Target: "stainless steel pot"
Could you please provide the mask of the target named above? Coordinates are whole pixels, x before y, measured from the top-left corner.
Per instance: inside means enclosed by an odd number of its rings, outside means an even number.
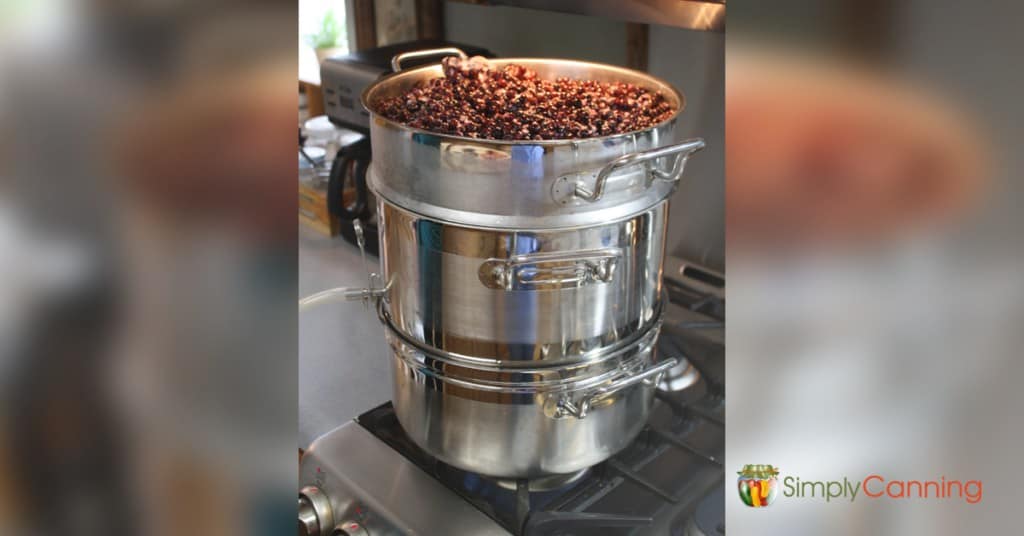
[[[500,366],[555,364],[583,359],[652,326],[660,309],[661,275],[667,217],[667,201],[623,220],[585,227],[554,230],[496,230],[445,223],[413,213],[381,199],[378,209],[384,278],[389,282],[388,306],[396,328],[407,336],[439,350],[462,355],[465,359]]]
[[[669,195],[675,190],[689,155],[705,146],[699,139],[672,144],[676,116],[644,131],[593,139],[538,141],[490,141],[437,134],[402,126],[373,113],[378,98],[399,94],[421,80],[442,76],[440,64],[401,71],[402,55],[393,61],[396,73],[367,88],[361,100],[369,110],[374,157],[367,182],[378,198],[383,285],[360,290],[340,289],[311,296],[299,304],[305,306],[337,298],[376,299],[392,351],[394,407],[405,432],[426,451],[459,468],[502,477],[531,477],[572,472],[600,462],[627,445],[644,425],[657,380],[676,360],[655,361],[654,346],[660,327],[661,281]],[[545,77],[570,77],[629,82],[664,93],[681,111],[684,97],[670,85],[643,73],[600,64],[550,59],[490,60],[497,66],[513,63],[529,66]],[[462,51],[448,49],[414,54],[455,53]]]
[[[684,97],[667,83],[643,73],[601,64],[566,60],[518,59],[489,60],[496,68],[513,63],[528,66],[544,77],[571,77],[632,83],[664,94],[678,110],[668,121],[639,132],[583,140],[493,141],[431,133],[401,125],[375,114],[372,106],[382,98],[399,95],[423,80],[444,76],[439,63],[401,72],[403,58],[435,53],[464,55],[455,48],[396,56],[393,66],[397,72],[366,89],[362,98],[371,115],[371,136],[375,157],[369,175],[370,188],[378,195],[384,277],[390,287],[387,297],[398,330],[437,349],[510,366],[522,361],[544,361],[551,364],[581,359],[651,325],[658,307],[667,218],[667,198],[677,185],[689,155],[703,147],[702,139],[669,145]]]
[[[655,388],[663,372],[678,363],[674,358],[656,362],[654,345],[660,326],[656,325],[634,341],[592,363],[571,366],[515,370],[470,366],[455,357],[434,351],[406,338],[390,326],[386,331],[392,354],[394,407],[401,426],[414,442],[436,457],[456,467],[496,477],[523,478],[572,473],[603,461],[629,444],[645,424]]]
[[[544,78],[564,77],[626,82],[663,93],[678,111],[671,118],[646,130],[604,137],[570,140],[520,141],[496,141],[438,134],[402,125],[376,114],[374,106],[380,99],[402,94],[420,81],[444,76],[440,63],[403,71],[399,67],[406,54],[395,58],[396,72],[364,90],[361,101],[370,113],[371,142],[374,152],[370,181],[374,190],[392,202],[416,213],[442,221],[480,227],[516,229],[545,229],[597,224],[624,218],[643,211],[666,199],[676,188],[688,156],[705,146],[700,138],[674,144],[675,121],[685,105],[682,94],[662,80],[637,71],[595,63],[557,59],[516,58],[487,60],[496,68],[515,63],[533,69]],[[466,55],[455,48],[415,53],[419,57],[429,53]]]

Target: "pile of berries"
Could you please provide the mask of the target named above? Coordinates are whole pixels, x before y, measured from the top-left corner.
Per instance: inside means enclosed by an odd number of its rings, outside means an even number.
[[[423,81],[403,95],[379,100],[371,105],[376,113],[407,126],[438,133],[475,138],[499,140],[543,140],[587,138],[626,133],[647,129],[669,119],[676,110],[663,94],[626,83],[560,78],[552,80],[540,79],[535,71],[513,63],[499,69],[491,68],[485,58],[476,57],[465,60],[453,57],[442,61],[444,77]]]

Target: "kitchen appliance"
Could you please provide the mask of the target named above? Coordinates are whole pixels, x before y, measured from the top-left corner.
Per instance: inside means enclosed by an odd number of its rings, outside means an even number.
[[[588,139],[529,141],[482,140],[430,133],[394,123],[372,112],[378,99],[399,94],[420,81],[442,76],[440,63],[403,71],[403,62],[452,54],[467,58],[463,50],[448,48],[397,54],[392,60],[393,73],[366,89],[361,97],[371,116],[370,139],[377,157],[369,172],[369,185],[377,197],[383,278],[371,275],[368,289],[330,289],[300,302],[303,307],[334,297],[374,300],[392,350],[393,409],[408,438],[436,458],[467,471],[505,478],[533,478],[577,473],[617,453],[637,435],[650,410],[657,382],[680,361],[654,352],[662,315],[662,269],[668,196],[675,190],[689,156],[705,146],[699,138],[673,144],[675,121],[684,104],[682,95],[663,81],[636,71],[596,63],[543,59],[490,59],[496,69],[513,62],[535,70],[542,78],[569,77],[632,83],[664,94],[677,111],[670,119],[642,131]]]
[[[395,55],[411,51],[448,46],[458,46],[475,55],[491,57],[492,53],[482,48],[439,40],[417,40],[355,52],[351,54],[327,58],[320,65],[320,76],[326,116],[333,124],[365,134],[369,133],[369,114],[360,104],[359,97],[366,88],[391,71],[390,61]],[[365,247],[375,255],[378,248],[376,226],[375,204],[366,186],[366,171],[373,156],[369,138],[340,147],[331,167],[327,189],[328,211],[334,217],[348,223],[358,219],[366,230]],[[339,232],[348,242],[356,244],[357,238],[351,225],[341,224]],[[347,204],[342,198],[353,200]]]
[[[480,47],[434,39],[427,39],[394,44],[355,52],[345,55],[331,57],[324,60],[320,66],[321,87],[323,92],[325,113],[335,124],[361,132],[368,133],[370,129],[369,113],[361,106],[360,97],[365,89],[376,82],[382,77],[392,72],[391,61],[396,55],[415,51],[448,47],[456,47],[473,56],[494,57],[491,52]],[[422,58],[418,60],[409,60],[407,67],[428,63],[435,58]]]
[[[394,72],[363,91],[362,102],[371,113],[370,136],[377,157],[367,179],[377,197],[384,284],[363,293],[380,299],[378,308],[392,347],[395,413],[410,438],[432,455],[462,469],[502,477],[530,477],[577,472],[614,454],[633,438],[650,409],[654,384],[676,362],[669,356],[661,363],[651,346],[658,333],[662,303],[661,275],[666,228],[667,198],[676,189],[688,157],[705,146],[699,138],[673,144],[676,119],[684,104],[682,95],[660,79],[628,69],[580,61],[523,58],[489,60],[494,68],[520,64],[547,78],[567,77],[631,83],[663,94],[677,111],[670,119],[642,131],[587,139],[528,141],[482,140],[427,132],[392,122],[373,112],[379,99],[400,95],[421,81],[444,76],[439,63],[403,70],[405,60],[466,54],[456,47],[399,54],[391,61]]]
[[[660,384],[648,418],[638,423],[641,430],[625,447],[606,460],[574,474],[516,479],[495,478],[453,467],[421,448],[406,432],[391,403],[372,409],[314,441],[300,463],[298,533],[317,535],[443,534],[447,536],[516,535],[532,536],[639,535],[724,536],[724,340],[724,279],[670,257],[665,264],[666,305],[656,351],[686,359],[668,372]]]
[[[303,123],[299,133],[299,221],[329,236],[353,232],[349,225],[342,226],[340,214],[347,211],[350,216],[346,220],[359,217],[368,219],[371,213],[366,209],[365,186],[360,190],[344,187],[346,176],[357,176],[347,171],[352,167],[352,155],[370,144],[365,135],[332,123],[325,114],[308,119]],[[367,248],[376,255],[376,240]],[[341,170],[346,170],[345,174],[337,175]],[[357,197],[361,191],[364,199]],[[341,161],[336,164],[335,160],[340,157]]]

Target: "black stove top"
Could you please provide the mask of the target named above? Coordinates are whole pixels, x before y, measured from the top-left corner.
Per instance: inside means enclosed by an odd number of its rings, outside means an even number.
[[[437,460],[415,445],[401,429],[390,402],[359,416],[359,424],[515,535],[673,535],[724,535],[724,393],[724,299],[679,282],[667,282],[671,301],[658,345],[660,355],[684,357],[692,367],[689,380],[673,383],[674,391],[659,389],[647,425],[632,444],[613,457],[562,483],[531,481],[503,481],[464,471]]]

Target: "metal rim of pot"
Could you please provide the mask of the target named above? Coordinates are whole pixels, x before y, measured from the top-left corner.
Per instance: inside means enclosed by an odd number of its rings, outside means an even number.
[[[661,325],[660,320],[645,332],[640,339],[613,352],[606,352],[602,359],[590,362],[523,369],[500,367],[473,367],[444,355],[436,349],[425,347],[396,330],[391,325],[386,326],[386,336],[394,354],[419,370],[440,380],[459,384],[468,387],[478,387],[485,390],[522,393],[573,389],[599,383],[618,374],[632,369],[644,360],[643,356],[652,353]]]
[[[615,225],[633,219],[665,201],[664,199],[642,209],[623,211],[604,211],[607,217],[599,223],[587,222],[575,222],[555,227],[547,226],[508,226],[500,225],[501,217],[495,217],[495,222],[491,225],[479,223],[466,222],[455,216],[458,211],[444,209],[438,210],[436,206],[433,211],[421,211],[414,207],[425,205],[424,203],[412,203],[413,207],[407,206],[407,202],[397,203],[388,197],[385,192],[381,192],[379,188],[379,182],[372,179],[373,172],[372,165],[368,175],[368,185],[371,192],[377,197],[384,200],[395,209],[420,218],[428,219],[441,224],[456,226],[463,229],[487,232],[501,231],[527,233],[562,232],[592,228],[601,225]],[[449,218],[443,215],[447,212],[453,216]]]
[[[599,363],[636,346],[653,333],[660,331],[663,308],[668,299],[667,291],[663,290],[660,298],[655,305],[653,317],[643,328],[616,342],[556,360],[523,361],[478,357],[439,349],[417,340],[395,325],[388,310],[387,300],[382,296],[377,298],[376,305],[378,319],[387,330],[394,333],[409,345],[441,361],[465,368],[486,371],[498,368],[524,374],[542,372],[557,367],[564,370],[576,366],[587,366]]]
[[[631,387],[642,384],[655,389],[664,374],[679,363],[679,358],[671,357],[653,360],[653,339],[646,348],[626,354],[621,360],[617,360],[615,368],[595,376],[582,379],[564,378],[541,382],[489,382],[452,376],[443,364],[441,370],[429,363],[425,363],[433,358],[396,337],[392,339],[394,332],[389,330],[389,343],[397,343],[399,347],[392,346],[392,359],[400,360],[418,375],[468,391],[470,399],[478,400],[479,395],[497,396],[526,395],[517,403],[540,406],[545,413],[554,418],[574,417],[583,420],[596,405],[614,402],[613,396]],[[499,399],[496,403],[515,404],[514,399]],[[405,349],[411,350],[412,354],[421,356],[421,359],[410,359]],[[557,374],[560,369],[556,367],[551,371]],[[541,397],[539,404],[534,397]]]

